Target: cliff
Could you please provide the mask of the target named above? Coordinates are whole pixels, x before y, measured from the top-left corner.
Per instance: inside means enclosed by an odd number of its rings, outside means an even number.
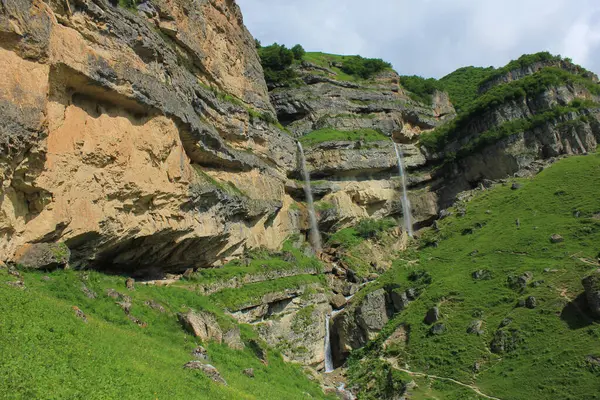
[[[1,259],[9,259],[22,244],[62,241],[72,250],[71,264],[135,271],[155,268],[170,271],[209,266],[245,245],[277,248],[298,223],[289,208],[292,199],[284,194],[285,175],[295,166],[293,139],[268,121],[273,114],[253,40],[243,24],[239,8],[233,1],[157,1],[141,3],[136,12],[103,0],[67,2],[9,0],[3,3],[0,19],[2,113],[6,122],[1,131],[3,194],[0,204]]]

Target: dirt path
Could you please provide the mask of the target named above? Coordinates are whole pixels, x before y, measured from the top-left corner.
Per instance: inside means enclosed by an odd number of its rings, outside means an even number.
[[[425,377],[430,379],[434,379],[451,382],[463,387],[467,388],[473,391],[479,395],[485,398],[493,400],[501,400],[499,398],[487,395],[481,392],[479,388],[473,385],[466,384],[451,378],[437,376],[424,373],[411,371],[403,368],[399,367],[396,360],[392,359],[388,359],[382,358],[382,360],[387,362],[391,364],[393,368],[406,373],[412,376]]]

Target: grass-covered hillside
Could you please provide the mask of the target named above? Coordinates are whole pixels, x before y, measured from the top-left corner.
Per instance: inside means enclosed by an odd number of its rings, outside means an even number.
[[[561,160],[531,179],[516,179],[484,191],[476,191],[470,200],[457,203],[450,216],[438,222],[438,229],[430,228],[416,240],[414,249],[397,260],[393,268],[367,290],[394,284],[408,289],[415,271],[424,271],[431,279],[418,298],[391,320],[378,337],[364,348],[354,352],[350,362],[350,374],[354,382],[362,387],[361,399],[375,399],[401,388],[413,379],[419,387],[408,390],[414,398],[465,399],[491,398],[506,399],[600,399],[600,367],[597,361],[600,356],[600,321],[594,319],[587,309],[581,280],[599,267],[600,247],[600,154],[591,154]],[[438,307],[440,318],[432,324],[425,323],[424,318],[431,307]],[[564,241],[553,242],[550,236],[559,234]]]
[[[96,272],[58,271],[52,273],[22,272],[24,288],[15,285],[17,277],[1,268],[0,276],[0,399],[288,399],[324,398],[321,388],[307,379],[299,366],[285,364],[277,351],[267,350],[268,363],[261,362],[256,352],[257,337],[250,326],[241,326],[241,336],[246,345],[244,350],[234,350],[225,345],[214,342],[203,343],[182,329],[175,314],[191,309],[213,313],[223,331],[235,326],[235,321],[224,314],[215,301],[182,287],[156,287],[137,285],[133,291],[127,290],[124,278],[104,275]],[[183,369],[184,364],[195,359],[191,353],[200,343],[205,347],[209,358],[206,362],[217,368],[227,385],[214,382],[198,370]],[[126,297],[111,298],[109,288],[131,298],[128,306]],[[243,370],[253,368],[254,377],[247,376]],[[86,321],[76,314],[78,309],[85,314]]]

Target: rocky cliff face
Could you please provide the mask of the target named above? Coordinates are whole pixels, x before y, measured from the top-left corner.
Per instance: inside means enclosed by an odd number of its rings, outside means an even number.
[[[72,249],[72,264],[130,269],[159,268],[175,271],[190,266],[210,266],[225,255],[233,254],[241,245],[277,247],[297,223],[289,208],[292,199],[284,193],[285,175],[296,165],[292,138],[256,116],[273,114],[252,38],[244,26],[239,8],[233,1],[157,1],[141,3],[138,11],[125,9],[103,0],[70,1],[4,1],[0,16],[0,30],[2,37],[0,95],[4,120],[1,133],[3,195],[0,201],[1,258],[8,259],[22,244],[62,240]]]

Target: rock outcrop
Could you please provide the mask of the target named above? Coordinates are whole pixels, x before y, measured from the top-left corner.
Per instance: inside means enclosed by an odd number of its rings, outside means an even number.
[[[0,259],[11,260],[20,245],[64,241],[71,251],[71,263],[75,266],[92,266],[148,275],[153,270],[182,272],[189,267],[206,267],[239,250],[244,245],[277,248],[288,234],[296,230],[296,214],[288,209],[293,200],[283,192],[287,173],[295,167],[295,147],[292,139],[267,121],[273,114],[253,39],[244,27],[240,11],[234,1],[206,0],[196,2],[155,0],[141,4],[136,13],[105,0],[86,0],[66,2],[34,0],[6,0],[0,12],[0,111],[5,122],[0,129],[0,169],[4,191],[0,203]]]

